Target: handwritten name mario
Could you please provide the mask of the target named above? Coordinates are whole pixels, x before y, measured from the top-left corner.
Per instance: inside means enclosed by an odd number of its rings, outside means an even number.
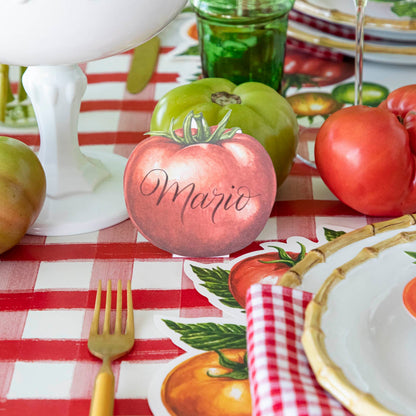
[[[211,189],[210,192],[198,192],[196,184],[192,182],[181,187],[177,181],[169,181],[169,174],[163,169],[152,169],[144,176],[139,185],[139,190],[142,195],[146,197],[156,196],[156,200],[155,205],[158,206],[164,199],[173,203],[182,203],[181,212],[181,221],[183,224],[187,209],[200,209],[204,210],[211,209],[211,222],[215,223],[217,213],[221,210],[227,211],[231,209],[238,211],[244,210],[253,198],[259,197],[259,194],[253,195],[247,186],[231,186],[232,192],[227,194],[219,191],[215,188]],[[184,198],[179,197],[184,196]]]

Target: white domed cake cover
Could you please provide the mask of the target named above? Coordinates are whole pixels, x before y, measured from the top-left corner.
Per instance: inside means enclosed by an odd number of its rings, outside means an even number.
[[[0,1],[1,24],[0,29],[0,63],[26,66],[72,64],[103,58],[132,48],[152,37],[162,29],[179,13],[187,1],[184,0],[21,0]]]

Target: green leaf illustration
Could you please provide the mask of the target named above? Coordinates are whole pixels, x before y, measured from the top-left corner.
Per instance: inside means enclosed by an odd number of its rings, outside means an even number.
[[[232,295],[229,289],[228,282],[230,272],[219,267],[213,268],[213,269],[197,267],[198,266],[191,265],[192,270],[201,281],[204,282],[201,286],[205,287],[208,291],[218,297],[220,302],[226,306],[233,308],[243,309],[241,307]]]
[[[279,255],[279,259],[267,261],[258,260],[262,263],[266,264],[281,263],[285,264],[289,267],[293,267],[296,264],[303,260],[306,254],[306,248],[302,243],[298,242],[297,242],[299,245],[301,249],[299,255],[294,258],[287,253],[283,248],[276,246],[268,246],[277,250]]]
[[[167,327],[181,335],[180,340],[194,348],[206,351],[218,350],[225,348],[246,348],[246,328],[244,325],[230,324],[218,324],[210,322],[206,323],[187,324],[175,322],[170,320],[163,320]]]
[[[327,240],[327,241],[331,241],[340,236],[346,233],[343,231],[337,231],[329,229],[325,227],[324,228],[324,233]]]
[[[180,56],[199,56],[200,53],[199,49],[199,45],[195,45],[191,46],[186,50],[179,54],[177,55]]]
[[[287,91],[290,87],[296,88],[298,90],[302,88],[304,84],[312,84],[316,86],[318,86],[318,82],[314,81],[311,75],[305,74],[301,74],[295,73],[297,74],[284,74],[283,81],[282,95],[285,96]]]
[[[249,376],[248,371],[247,357],[247,353],[245,354],[243,363],[229,359],[219,350],[216,351],[219,356],[219,361],[220,365],[224,367],[232,370],[231,372],[224,374],[214,374],[209,371],[207,373],[208,376],[215,378],[230,378],[236,380],[241,380],[248,379]]]
[[[416,252],[405,251],[405,253],[412,257],[412,258],[416,259]],[[414,261],[413,264],[416,264],[416,261]]]

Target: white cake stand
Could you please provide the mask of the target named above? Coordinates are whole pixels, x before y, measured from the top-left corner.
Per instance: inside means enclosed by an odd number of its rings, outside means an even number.
[[[178,14],[187,0],[8,0],[0,3],[0,14],[3,18],[0,27],[0,62],[4,64],[28,66],[23,78],[24,86],[30,98],[36,115],[40,136],[39,158],[45,170],[47,181],[47,197],[43,208],[37,220],[28,232],[37,235],[67,235],[96,231],[118,223],[128,218],[123,191],[123,175],[127,159],[109,152],[94,150],[81,150],[78,140],[78,119],[81,100],[87,85],[86,77],[79,67],[78,63],[104,58],[132,48],[151,38],[167,25]]]

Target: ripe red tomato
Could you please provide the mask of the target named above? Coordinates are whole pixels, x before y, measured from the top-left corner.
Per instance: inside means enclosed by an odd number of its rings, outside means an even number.
[[[380,108],[384,108],[396,115],[402,122],[409,135],[410,144],[413,154],[416,154],[416,84],[413,84],[399,88],[391,92],[386,100],[379,105]]]
[[[315,145],[315,161],[322,178],[331,191],[344,203],[363,214],[375,216],[396,216],[416,212],[416,164],[414,151],[416,132],[415,114],[416,106],[416,86],[409,86],[390,94],[385,102],[378,108],[355,106],[342,109],[330,116],[319,130]]]
[[[248,377],[233,377],[231,369],[223,366],[220,362],[218,352],[210,351],[192,357],[175,367],[164,380],[161,391],[162,400],[171,415],[178,416],[218,416],[222,415],[233,416],[251,416],[251,397]],[[243,366],[245,362],[246,350],[242,349],[223,349],[222,353],[226,359]]]
[[[229,288],[231,293],[238,303],[244,308],[246,304],[246,295],[247,291],[252,284],[259,283],[278,284],[281,277],[293,266],[304,258],[305,254],[305,247],[300,243],[301,249],[300,253],[287,252],[279,247],[275,247],[277,252],[270,252],[262,253],[249,257],[245,258],[237,263],[231,268],[229,276]]]
[[[192,257],[202,257],[228,254],[243,248],[252,242],[262,230],[270,214],[274,203],[276,191],[276,176],[271,159],[264,147],[254,138],[245,134],[225,130],[225,122],[217,128],[202,127],[197,130],[190,129],[190,122],[186,128],[177,130],[166,135],[155,135],[143,141],[134,149],[127,163],[124,179],[124,188],[127,207],[131,219],[141,233],[153,244],[172,253]],[[217,140],[198,141],[199,131],[208,136],[214,134]]]

